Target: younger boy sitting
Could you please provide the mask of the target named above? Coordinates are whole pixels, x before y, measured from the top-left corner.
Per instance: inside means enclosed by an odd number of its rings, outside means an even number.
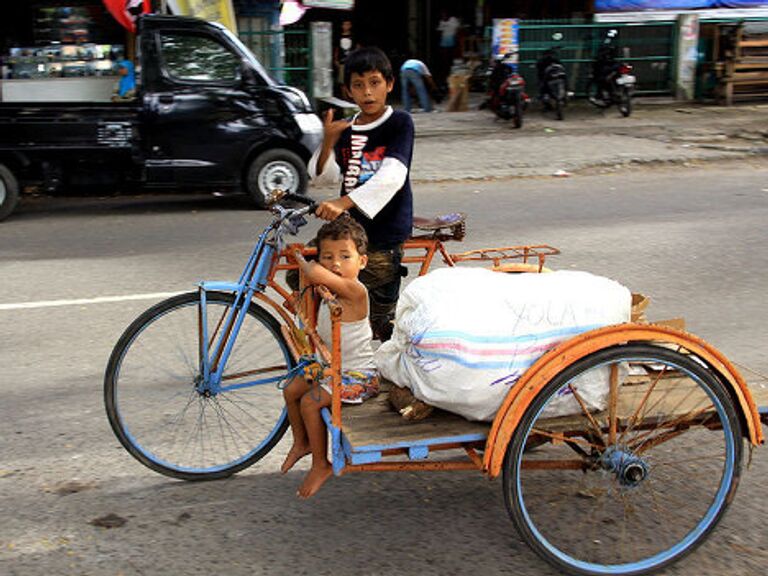
[[[372,332],[369,320],[368,292],[357,276],[367,263],[367,238],[363,227],[348,215],[344,214],[320,227],[317,234],[318,262],[307,262],[298,250],[294,255],[307,282],[313,285],[324,285],[334,294],[342,307],[341,334],[342,402],[358,403],[379,393],[379,382],[373,361]],[[332,404],[330,381],[310,382],[299,376],[293,379],[283,391],[293,438],[293,444],[281,468],[281,473],[286,473],[303,456],[312,453],[312,466],[297,492],[300,497],[307,498],[313,495],[332,474],[332,466],[327,457],[327,431],[321,415],[321,409]],[[332,340],[330,315],[326,305],[321,305],[318,315],[317,330],[320,337],[330,346]]]

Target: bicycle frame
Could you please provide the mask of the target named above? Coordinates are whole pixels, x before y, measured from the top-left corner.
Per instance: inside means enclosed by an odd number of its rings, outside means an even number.
[[[223,372],[247,313],[251,301],[256,294],[263,293],[271,280],[271,272],[277,259],[279,239],[275,222],[261,233],[241,275],[237,283],[210,281],[204,281],[199,284],[200,298],[198,327],[200,348],[199,357],[202,378],[197,386],[199,392],[213,395],[221,392],[278,382],[288,377],[291,372],[286,365],[287,374],[233,384],[229,386],[222,385]],[[233,293],[235,298],[234,303],[218,321],[213,334],[209,334],[208,325],[208,311],[206,295],[208,291],[217,291]],[[238,378],[246,374],[237,374]]]

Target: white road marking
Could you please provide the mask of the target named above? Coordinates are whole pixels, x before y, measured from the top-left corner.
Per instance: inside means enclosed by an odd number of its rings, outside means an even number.
[[[110,303],[139,300],[158,299],[168,298],[184,292],[162,292],[160,293],[150,293],[119,296],[110,296],[81,299],[57,300],[0,304],[0,311],[27,309],[33,309],[51,307],[73,306],[93,304]]]

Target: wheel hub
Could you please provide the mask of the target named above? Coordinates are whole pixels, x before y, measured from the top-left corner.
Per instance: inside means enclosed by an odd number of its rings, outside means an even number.
[[[292,166],[284,162],[271,162],[263,170],[260,185],[261,190],[271,191],[277,188],[291,192],[295,192],[297,185],[297,179]]]
[[[610,447],[604,453],[601,458],[601,464],[604,469],[614,473],[622,486],[633,488],[639,486],[647,477],[649,473],[649,468],[646,462],[642,458],[623,448],[619,447]]]

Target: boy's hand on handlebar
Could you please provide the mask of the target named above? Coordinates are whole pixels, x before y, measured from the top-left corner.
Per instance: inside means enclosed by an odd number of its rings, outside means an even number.
[[[355,206],[354,203],[346,196],[329,201],[320,202],[315,211],[315,215],[319,218],[328,221],[334,220],[345,211]]]

